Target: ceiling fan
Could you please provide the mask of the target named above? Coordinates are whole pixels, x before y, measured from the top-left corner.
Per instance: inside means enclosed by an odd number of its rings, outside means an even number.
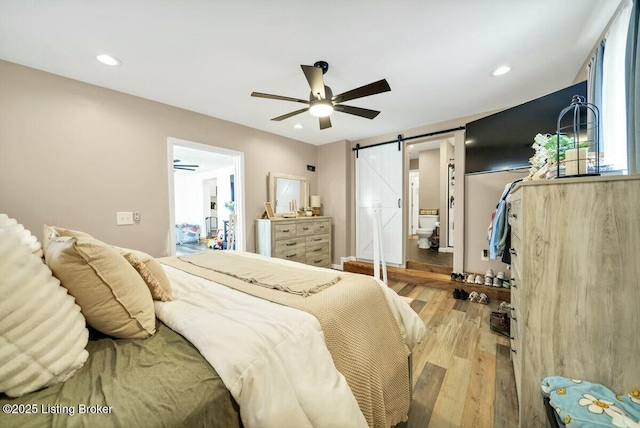
[[[307,111],[312,115],[318,117],[321,130],[332,127],[329,116],[335,111],[354,115],[370,119],[374,119],[380,112],[379,111],[345,105],[341,103],[355,99],[386,92],[391,90],[388,82],[384,79],[363,86],[334,96],[332,90],[324,84],[323,77],[329,67],[328,63],[324,61],[318,61],[313,66],[301,65],[303,71],[311,89],[308,101],[301,99],[256,92],[252,92],[251,96],[265,98],[302,103],[309,106],[272,119],[274,121],[280,121]]]
[[[195,171],[199,166],[200,165],[190,164],[181,164],[182,161],[178,159],[174,159],[173,162],[173,166],[174,170],[178,170]]]

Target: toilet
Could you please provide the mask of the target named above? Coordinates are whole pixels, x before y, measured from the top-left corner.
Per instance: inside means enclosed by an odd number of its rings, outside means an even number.
[[[429,239],[437,226],[439,215],[419,215],[418,220],[419,228],[415,230],[418,237],[418,247],[422,249],[429,249],[430,247]]]

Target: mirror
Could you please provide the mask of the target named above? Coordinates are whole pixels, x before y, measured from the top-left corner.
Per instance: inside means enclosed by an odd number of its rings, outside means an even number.
[[[269,173],[269,202],[272,202],[276,216],[291,212],[290,205],[291,200],[295,200],[298,209],[305,208],[308,204],[308,181],[307,177],[276,173]]]

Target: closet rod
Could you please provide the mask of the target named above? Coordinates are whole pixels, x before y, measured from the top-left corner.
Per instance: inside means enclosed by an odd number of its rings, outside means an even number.
[[[404,138],[400,133],[396,139],[370,145],[361,147],[357,143],[355,148],[352,148],[352,151],[357,151],[365,149],[393,143],[398,143],[399,145],[402,141],[406,141],[421,138],[442,134],[461,130],[465,130],[465,126],[460,126],[455,128],[423,134]]]

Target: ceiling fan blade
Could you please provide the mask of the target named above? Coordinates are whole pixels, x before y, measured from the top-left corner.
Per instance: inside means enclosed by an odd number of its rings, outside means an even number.
[[[182,170],[191,171],[195,171],[195,169],[191,168],[185,168],[178,166],[174,166],[174,170]]]
[[[309,101],[296,98],[287,97],[283,96],[269,94],[256,92],[252,92],[251,95],[253,97],[257,97],[271,99],[287,101],[296,102],[307,104],[309,104]]]
[[[308,108],[304,108],[281,116],[271,119],[273,121],[281,121],[288,118],[299,114],[304,112],[308,110]]]
[[[331,99],[335,103],[340,103],[355,99],[390,91],[391,89],[386,79],[383,79],[378,81],[343,93],[335,96]]]
[[[332,126],[329,115],[325,117],[320,117],[319,120],[320,129],[322,130],[325,129],[332,127]]]
[[[184,167],[195,168],[199,167],[199,165],[191,164],[177,164],[173,166],[176,167]]]
[[[322,68],[317,67],[313,66],[301,65],[303,71],[311,89],[311,91],[316,98],[319,96],[321,100],[326,98],[324,81],[323,80],[323,72]]]
[[[178,163],[182,161],[178,159],[174,159],[173,162],[174,163]]]
[[[335,105],[334,108],[337,111],[354,115],[370,119],[374,119],[381,112],[379,111],[362,108],[344,105]]]

